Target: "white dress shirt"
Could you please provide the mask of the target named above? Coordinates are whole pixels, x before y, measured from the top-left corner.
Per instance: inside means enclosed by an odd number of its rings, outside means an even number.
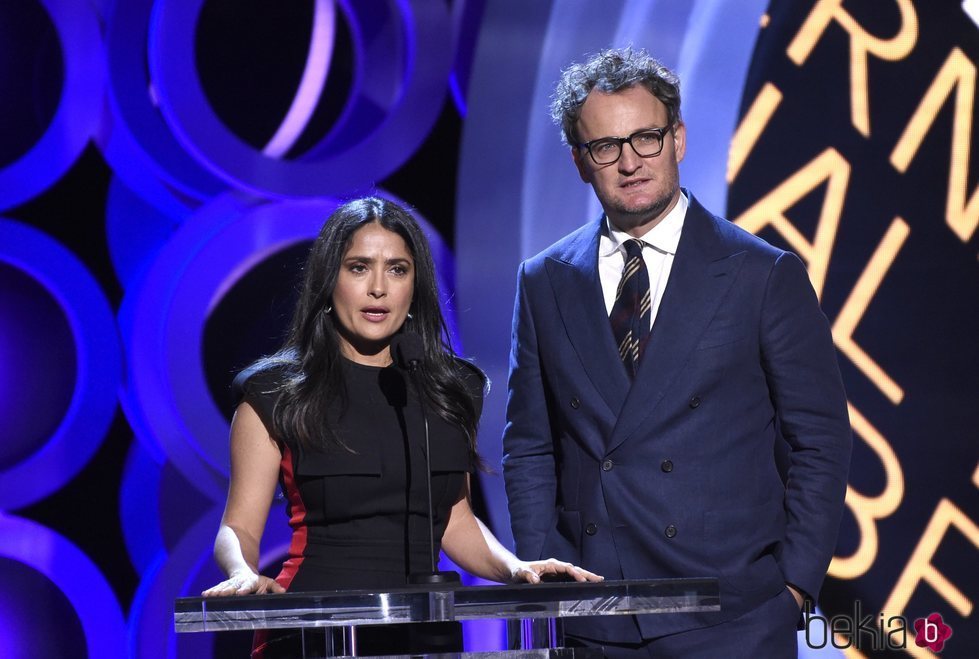
[[[688,200],[681,191],[676,205],[664,218],[639,239],[644,242],[643,255],[649,277],[651,298],[651,326],[655,321],[670,274],[688,206]],[[600,238],[598,262],[599,274],[607,312],[610,316],[613,307],[618,286],[625,266],[626,254],[623,244],[634,236],[613,228],[606,215],[606,230]]]

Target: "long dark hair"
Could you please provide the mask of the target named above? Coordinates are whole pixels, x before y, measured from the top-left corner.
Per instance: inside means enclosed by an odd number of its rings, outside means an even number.
[[[273,368],[282,369],[286,374],[279,387],[279,401],[275,409],[272,434],[279,439],[293,438],[304,446],[314,446],[326,441],[343,444],[327,423],[324,412],[335,400],[346,406],[346,388],[342,373],[340,341],[333,314],[329,312],[342,261],[355,231],[372,222],[402,237],[414,261],[414,294],[409,317],[400,330],[417,333],[422,339],[426,358],[420,369],[420,384],[430,409],[447,422],[462,428],[468,437],[471,453],[477,464],[476,443],[477,419],[475,407],[449,340],[448,330],[441,311],[434,265],[429,245],[419,225],[409,212],[394,202],[374,197],[365,197],[342,204],[330,215],[313,244],[306,262],[301,290],[286,340],[279,351],[252,364],[241,375]],[[486,377],[475,366],[469,365],[483,383]]]

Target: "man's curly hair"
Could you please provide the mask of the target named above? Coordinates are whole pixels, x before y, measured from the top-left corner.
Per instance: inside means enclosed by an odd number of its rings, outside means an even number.
[[[589,93],[595,88],[608,94],[641,84],[666,106],[670,125],[674,126],[681,121],[679,79],[672,71],[651,56],[643,49],[637,50],[628,47],[623,49],[606,49],[595,54],[583,63],[574,63],[564,69],[552,95],[551,112],[552,120],[561,127],[563,141],[571,146],[579,144],[576,129],[582,106]]]

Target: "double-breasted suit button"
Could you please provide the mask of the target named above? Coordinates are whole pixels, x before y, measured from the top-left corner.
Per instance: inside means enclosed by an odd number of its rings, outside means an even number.
[[[699,396],[695,396],[690,399],[689,404],[690,409],[696,409],[701,404],[701,400]]]
[[[602,470],[607,472],[612,470],[612,469],[614,465],[613,461],[608,459],[604,461],[603,462],[601,466]]]
[[[671,525],[667,526],[664,533],[667,538],[672,538],[676,536],[677,530],[675,526],[671,524]]]
[[[594,536],[598,530],[598,526],[594,523],[588,523],[585,528],[585,533],[590,536]]]
[[[661,470],[666,473],[672,472],[673,468],[673,464],[671,460],[667,459],[662,461],[661,466]]]
[[[574,397],[572,397],[570,401],[570,406],[574,409],[578,409],[580,406],[580,402],[578,398]]]

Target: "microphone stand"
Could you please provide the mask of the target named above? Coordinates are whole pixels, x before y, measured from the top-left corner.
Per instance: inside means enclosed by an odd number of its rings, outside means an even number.
[[[424,451],[426,467],[426,483],[428,514],[428,525],[430,544],[430,573],[411,573],[408,578],[409,583],[423,585],[450,585],[460,583],[460,575],[454,571],[438,571],[437,569],[434,533],[434,516],[432,496],[432,469],[431,465],[429,424],[424,399],[424,394],[420,382],[418,370],[418,359],[411,359],[409,363],[409,370],[419,401],[424,427]]]

